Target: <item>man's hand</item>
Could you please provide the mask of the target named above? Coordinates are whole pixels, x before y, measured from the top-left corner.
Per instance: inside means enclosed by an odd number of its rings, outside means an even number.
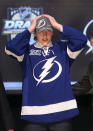
[[[51,24],[53,28],[58,30],[62,32],[63,30],[62,25],[57,22],[54,17],[51,16],[46,14],[41,15],[47,17],[50,21]]]
[[[8,129],[10,130],[6,130],[9,131],[14,131],[14,129]]]
[[[36,21],[43,15],[39,15],[41,16],[37,16],[33,21],[32,19],[32,22],[29,28],[28,29],[30,33],[35,31],[36,25]]]

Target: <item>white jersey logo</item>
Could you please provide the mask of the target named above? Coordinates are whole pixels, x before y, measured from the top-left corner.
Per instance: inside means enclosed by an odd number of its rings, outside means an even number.
[[[60,63],[58,61],[54,60],[56,57],[55,55],[54,57],[47,59],[43,60],[36,64],[33,70],[33,75],[36,81],[37,81],[37,85],[41,82],[42,83],[46,83],[51,82],[58,78],[60,75],[62,71],[62,67]],[[58,70],[56,74],[51,78],[47,79],[45,79],[46,76],[49,75],[50,71],[51,73],[51,68],[56,64],[58,66]],[[44,64],[42,68],[43,70],[40,74],[38,78],[37,78],[35,74],[35,70],[37,69],[37,72],[40,68],[40,64],[43,63],[44,63]]]

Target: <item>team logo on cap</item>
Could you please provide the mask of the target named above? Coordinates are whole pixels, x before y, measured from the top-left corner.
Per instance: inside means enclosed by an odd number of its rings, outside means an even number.
[[[37,27],[38,28],[44,27],[46,24],[46,23],[45,19],[41,19],[38,24]]]

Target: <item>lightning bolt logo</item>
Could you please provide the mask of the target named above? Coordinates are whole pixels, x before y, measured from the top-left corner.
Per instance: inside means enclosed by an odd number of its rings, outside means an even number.
[[[59,62],[55,61],[56,56],[53,57],[48,59],[46,59],[44,60],[39,62],[39,63],[37,63],[33,70],[33,75],[35,79],[37,82],[37,87],[40,82],[45,83],[53,81],[61,74],[62,70],[61,64]],[[59,69],[56,75],[51,78],[47,80],[44,80],[44,79],[50,72],[50,70],[54,64],[58,64],[56,65],[60,68]],[[43,62],[45,61],[46,61],[46,62],[42,68],[43,70],[41,74],[40,73],[39,78],[40,79],[36,78],[34,71],[38,66],[39,64]]]
[[[43,67],[41,68],[44,69],[42,73],[39,75],[40,79],[37,84],[37,85],[50,73],[49,69],[50,70],[54,63],[52,63],[53,61],[56,57],[57,56],[53,57],[47,60],[47,61]]]

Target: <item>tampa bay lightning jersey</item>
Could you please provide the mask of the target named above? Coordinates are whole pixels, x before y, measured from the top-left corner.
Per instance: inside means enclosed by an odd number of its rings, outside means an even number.
[[[64,26],[63,27],[63,32],[61,32],[61,34],[62,38],[66,38],[67,40],[68,41],[64,41],[60,40],[54,43],[51,43],[49,46],[41,48],[42,47],[38,46],[38,42],[32,45],[29,45],[30,37],[31,35],[29,31],[27,30],[19,34],[12,40],[7,43],[6,48],[6,53],[15,57],[20,61],[21,69],[22,67],[23,76],[22,97],[22,104],[21,117],[22,119],[34,122],[46,123],[51,122],[55,122],[70,118],[75,116],[78,115],[79,111],[78,110],[76,101],[73,95],[71,86],[70,81],[70,66],[72,63],[74,59],[73,55],[70,54],[74,54],[83,48],[86,43],[87,39],[81,32],[77,30],[70,27]]]

